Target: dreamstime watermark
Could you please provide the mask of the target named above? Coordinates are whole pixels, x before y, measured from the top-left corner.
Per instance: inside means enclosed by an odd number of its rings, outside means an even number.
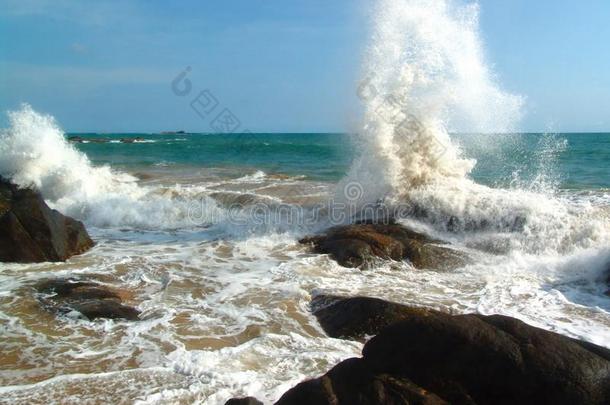
[[[218,133],[234,133],[241,126],[241,122],[237,117],[228,107],[220,108],[220,103],[217,97],[207,88],[198,92],[196,96],[192,98],[189,104],[191,109],[203,120],[209,121],[209,125],[211,129]],[[192,67],[188,66],[174,78],[171,83],[171,89],[174,94],[179,97],[185,97],[190,95],[193,91],[193,85],[191,81],[188,77],[192,71]],[[209,119],[216,110],[216,114],[212,120]]]
[[[192,82],[189,76],[192,74],[192,66],[187,66],[184,70],[177,74],[171,82],[171,90],[174,95],[178,97],[189,97],[189,106],[194,113],[203,121],[207,123],[210,130],[215,134],[220,134],[227,135],[227,150],[233,151],[240,156],[241,162],[248,160],[251,150],[256,147],[258,143],[253,140],[252,133],[249,129],[243,127],[241,119],[228,107],[220,102],[218,97],[208,88],[195,90]]]
[[[439,160],[447,151],[448,147],[435,136],[429,129],[425,127],[417,117],[411,113],[407,112],[404,104],[399,97],[394,94],[381,94],[377,87],[373,83],[375,76],[374,74],[366,77],[360,83],[356,91],[357,95],[362,101],[369,102],[376,99],[380,99],[379,103],[375,109],[375,113],[385,122],[393,125],[395,132],[399,137],[399,142],[408,144],[409,142],[422,137],[426,137],[431,140],[432,144],[430,144],[427,151],[429,159],[434,162]]]
[[[387,205],[381,201],[373,203],[364,203],[365,189],[361,183],[354,181],[344,185],[337,198],[322,202],[309,203],[306,195],[301,197],[302,186],[282,188],[283,195],[282,201],[292,200],[292,203],[260,201],[256,196],[251,202],[232,203],[224,204],[214,198],[206,197],[188,202],[188,220],[196,226],[206,226],[221,223],[231,224],[237,226],[276,226],[280,225],[309,227],[324,221],[331,225],[336,225],[348,223],[374,221],[379,224],[412,214],[413,208],[410,204]],[[175,76],[171,82],[171,91],[177,97],[187,99],[189,108],[216,134],[227,135],[226,149],[236,153],[235,164],[245,164],[258,153],[261,143],[252,132],[244,128],[241,119],[237,116],[208,88],[196,88],[191,79],[192,69],[189,65]],[[392,94],[383,96],[374,84],[374,76],[365,78],[357,90],[357,96],[364,101],[378,100],[375,113],[386,122],[392,124],[396,135],[400,137],[400,147],[409,147],[410,143],[420,137],[429,136],[435,144],[428,151],[431,160],[437,160],[446,152],[447,147],[429,132],[416,116],[407,112],[398,97]]]
[[[218,210],[217,202],[206,198],[191,201],[188,210],[189,221],[195,226],[205,226],[222,223],[238,226],[245,226],[249,227],[266,226],[309,227],[324,222],[331,226],[349,223],[390,223],[396,218],[404,217],[412,213],[413,207],[408,204],[387,205],[380,201],[373,203],[362,203],[364,192],[363,186],[357,182],[349,182],[343,188],[343,200],[333,199],[308,205],[257,201],[250,204],[233,203]]]

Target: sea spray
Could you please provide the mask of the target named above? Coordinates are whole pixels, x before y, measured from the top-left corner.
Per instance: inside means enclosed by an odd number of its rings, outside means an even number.
[[[478,9],[476,5],[459,6],[452,1],[438,0],[381,0],[374,14],[374,31],[364,60],[364,75],[359,94],[365,102],[365,112],[363,128],[359,141],[363,149],[361,159],[354,166],[348,177],[362,182],[367,190],[364,203],[391,196],[406,195],[412,188],[446,179],[460,179],[466,177],[475,162],[462,157],[459,148],[451,142],[448,130],[466,129],[478,132],[504,132],[512,130],[520,115],[522,97],[506,94],[497,86],[484,58],[478,32]]]
[[[213,201],[202,196],[197,200],[197,191],[182,190],[182,195],[175,196],[178,186],[168,189],[139,186],[134,177],[106,166],[94,166],[85,154],[75,149],[66,139],[63,132],[53,117],[35,112],[30,105],[25,104],[18,110],[8,112],[10,126],[0,132],[0,175],[7,177],[20,186],[37,188],[51,206],[66,214],[85,221],[89,225],[104,227],[131,227],[141,229],[173,229],[198,225],[189,218],[190,203],[194,200],[201,202],[204,198],[209,216],[218,219],[225,218]]]
[[[608,239],[607,225],[588,206],[575,207],[554,196],[551,181],[555,179],[547,171],[548,165],[540,163],[540,173],[527,185],[520,181],[513,181],[520,187],[505,190],[486,187],[471,180],[470,174],[476,162],[464,156],[459,146],[451,140],[450,131],[467,131],[487,134],[479,138],[492,143],[502,142],[504,133],[514,131],[521,115],[524,98],[502,91],[485,59],[478,29],[478,4],[464,4],[449,0],[381,0],[373,14],[374,24],[372,38],[365,55],[363,78],[357,92],[365,104],[363,129],[356,140],[361,152],[347,175],[337,186],[336,199],[364,206],[379,203],[411,205],[411,217],[433,226],[436,231],[448,234],[444,237],[455,239],[455,234],[462,234],[460,241],[472,246],[506,253],[514,249],[532,252],[565,252],[577,247],[595,246]],[[356,183],[360,185],[359,201],[355,201],[345,192]],[[560,150],[553,145],[545,145],[544,151]],[[557,153],[546,153],[542,157],[553,158]]]
[[[281,198],[239,189],[245,186],[255,189],[269,184],[280,185],[284,181],[286,194],[279,197],[295,198],[290,178],[276,179],[259,170],[251,174],[218,182],[198,182],[194,176],[191,183],[183,186],[178,178],[176,182],[139,184],[135,177],[110,167],[93,165],[86,155],[71,144],[53,117],[35,111],[25,103],[19,110],[8,112],[9,127],[0,131],[0,175],[7,177],[20,186],[36,188],[51,206],[70,216],[85,221],[86,225],[101,228],[116,228],[140,231],[164,231],[209,232],[201,237],[247,237],[252,234],[265,234],[277,232],[299,232],[318,217],[308,218],[316,214],[289,203],[283,204]]]

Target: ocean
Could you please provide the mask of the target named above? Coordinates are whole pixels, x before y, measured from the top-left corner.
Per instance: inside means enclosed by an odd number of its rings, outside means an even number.
[[[39,165],[47,152],[61,181],[48,178],[49,194],[58,196],[51,205],[84,221],[98,246],[62,264],[0,265],[0,311],[3,331],[1,384],[4,401],[35,401],[88,398],[95,401],[189,402],[220,403],[234,395],[257,395],[261,398],[274,398],[299,381],[322,373],[336,362],[359,354],[360,343],[326,338],[309,311],[310,296],[319,292],[372,296],[454,312],[500,313],[520,318],[534,325],[610,347],[610,298],[603,294],[602,272],[610,257],[607,240],[610,199],[610,175],[606,169],[610,150],[610,134],[562,134],[452,135],[464,155],[477,160],[472,179],[493,189],[524,196],[523,205],[514,209],[528,209],[536,216],[536,206],[563,210],[553,220],[566,221],[571,214],[585,222],[574,229],[544,229],[541,235],[518,236],[508,231],[447,232],[427,221],[409,223],[451,242],[477,259],[475,263],[453,272],[415,270],[407,263],[390,263],[370,271],[342,268],[325,256],[313,255],[296,240],[318,230],[319,225],[275,220],[229,223],[221,211],[207,218],[193,214],[192,205],[211,214],[233,204],[294,204],[310,207],[330,199],[358,155],[356,134],[253,134],[247,136],[215,134],[66,134],[56,131],[51,139],[40,139],[39,148],[30,149]],[[30,287],[38,280],[58,276],[88,277],[133,290],[145,320],[135,323],[108,321],[85,322],[71,318],[56,319],[39,308]],[[532,230],[549,216],[544,208],[532,222]],[[69,143],[70,136],[81,136],[83,143]],[[46,168],[29,166],[30,172],[44,173]],[[142,138],[133,143],[120,143],[121,138]],[[513,246],[506,240],[524,238]],[[87,139],[104,139],[102,144]],[[542,238],[552,246],[541,245]]]
[[[606,279],[610,261],[610,133],[515,133],[524,106],[522,98],[500,89],[483,58],[474,8],[454,10],[443,1],[382,0],[373,17],[373,35],[364,59],[363,80],[356,93],[364,105],[361,129],[353,134],[66,133],[57,120],[26,105],[9,113],[9,126],[0,131],[0,173],[19,185],[36,187],[50,206],[83,222],[97,246],[63,263],[0,264],[0,403],[54,403],[223,404],[228,398],[252,395],[270,404],[301,380],[321,375],[341,360],[360,355],[363,343],[327,337],[309,310],[311,298],[319,293],[369,296],[452,313],[504,314],[552,331],[610,348],[610,298]],[[416,269],[407,262],[385,262],[367,270],[342,267],[325,255],[314,254],[297,240],[351,220],[369,206],[402,208],[399,223],[446,242],[469,258],[467,264],[455,270]],[[130,303],[143,312],[138,322],[99,320],[90,322],[71,315],[57,316],[41,308],[33,286],[41,279],[78,276],[132,291]],[[472,133],[448,129],[467,125]]]

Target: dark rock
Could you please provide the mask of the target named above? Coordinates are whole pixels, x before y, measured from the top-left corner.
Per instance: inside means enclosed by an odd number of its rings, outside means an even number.
[[[342,266],[367,268],[380,259],[385,260],[408,260],[415,268],[442,269],[455,268],[465,265],[465,256],[456,251],[443,245],[441,241],[435,240],[398,224],[363,223],[336,227],[330,229],[323,235],[305,238],[299,242],[313,245],[314,252],[328,254]]]
[[[528,325],[516,319],[504,316],[463,315],[455,316],[438,314],[434,316],[411,317],[387,328],[367,343],[363,350],[364,360],[375,374],[385,373],[406,376],[415,383],[435,393],[451,403],[462,404],[526,404],[541,403],[564,404],[606,404],[610,399],[610,362],[598,353],[605,353],[606,349],[586,343],[580,344],[569,338]]]
[[[140,142],[144,140],[144,138],[140,137],[136,137],[134,138],[121,138],[120,141],[122,143],[129,143]]]
[[[70,303],[70,307],[74,310],[80,313],[90,320],[93,320],[98,318],[115,319],[139,320],[140,311],[132,307],[121,304],[121,303],[111,299],[94,299],[90,300],[81,300]]]
[[[138,320],[140,312],[135,308],[122,304],[123,299],[130,295],[125,291],[117,290],[98,283],[70,278],[66,279],[59,279],[43,280],[34,287],[41,294],[40,301],[45,309],[61,314],[65,314],[72,311],[77,311],[90,320],[100,318],[117,319]]]
[[[22,189],[0,177],[0,261],[25,263],[51,261],[64,261],[74,255],[82,253],[94,245],[82,223],[49,208],[39,193],[29,189]]]
[[[362,405],[382,404],[387,405],[413,405],[418,404],[435,405],[448,404],[444,400],[411,382],[408,378],[386,374],[374,374],[363,359],[353,358],[341,362],[322,377],[301,383],[285,393],[275,405],[333,405],[337,404]]]
[[[450,315],[441,312],[412,308],[375,299],[322,296],[316,298],[312,304],[322,324],[328,323],[336,330],[346,330],[350,333],[366,333],[381,329],[379,334],[366,343],[363,350],[363,358],[345,360],[322,377],[299,384],[284,394],[277,405],[322,404],[439,404],[443,403],[492,405],[525,404],[610,404],[610,350],[593,344],[566,337],[528,325],[516,319],[498,315]],[[383,329],[392,317],[403,319]],[[327,312],[320,315],[321,308]]]
[[[439,312],[427,309],[411,307],[375,298],[365,297],[353,297],[349,298],[329,295],[319,295],[314,297],[311,304],[313,313],[328,336],[338,338],[361,340],[367,336],[375,335],[388,326],[413,316],[431,316]]]
[[[69,138],[68,136],[68,141],[75,143],[86,143],[84,142],[91,143],[106,143],[110,142],[110,138],[84,138],[80,136],[70,136]]]
[[[242,398],[234,398],[229,400],[224,404],[227,405],[263,405],[263,403],[253,397],[246,397]]]

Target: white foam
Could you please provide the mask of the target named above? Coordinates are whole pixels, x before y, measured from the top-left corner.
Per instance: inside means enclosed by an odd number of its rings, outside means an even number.
[[[460,179],[466,176],[475,162],[460,157],[460,150],[452,144],[447,130],[464,128],[480,132],[501,132],[511,130],[520,113],[521,98],[503,92],[496,84],[493,76],[485,62],[478,32],[478,9],[477,5],[460,6],[449,0],[380,0],[375,13],[373,36],[365,59],[364,74],[360,94],[367,101],[362,133],[360,139],[362,156],[352,169],[347,181],[357,181],[364,184],[366,191],[362,202],[372,202],[391,194],[407,194],[412,188],[441,178]]]

